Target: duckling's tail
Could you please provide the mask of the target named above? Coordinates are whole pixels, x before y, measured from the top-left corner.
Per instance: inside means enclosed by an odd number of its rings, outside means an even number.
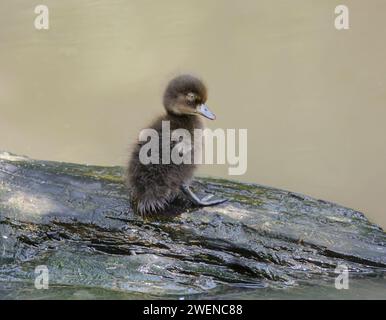
[[[173,199],[169,197],[156,197],[158,198],[150,197],[142,197],[144,196],[140,197],[142,198],[132,197],[132,207],[135,212],[136,213],[144,218],[147,216],[149,216],[163,213]]]

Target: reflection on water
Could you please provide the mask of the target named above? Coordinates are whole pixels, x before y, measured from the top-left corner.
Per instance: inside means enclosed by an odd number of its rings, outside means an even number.
[[[89,287],[53,286],[48,290],[36,290],[30,285],[13,283],[9,285],[0,282],[0,299],[32,299],[36,300],[47,299],[78,299],[82,300],[95,299],[155,299],[159,298],[168,299],[225,299],[229,300],[238,299],[311,299],[315,300],[322,299],[332,299],[337,300],[346,299],[357,299],[385,300],[385,293],[386,279],[355,279],[350,282],[350,286],[348,290],[337,290],[333,285],[319,286],[313,286],[298,288],[291,288],[284,290],[261,289],[245,290],[213,296],[209,295],[173,296],[168,296],[162,297],[144,294],[132,293]]]
[[[316,1],[301,0],[287,1],[203,1],[84,0],[50,1],[50,31],[36,31],[33,26],[35,1],[2,0],[0,4],[0,135],[0,148],[38,158],[98,164],[122,164],[126,162],[128,145],[136,138],[137,131],[162,110],[160,100],[164,84],[178,72],[193,72],[203,77],[210,87],[209,105],[218,116],[218,121],[208,124],[213,128],[248,128],[249,164],[247,174],[235,178],[293,190],[340,203],[363,211],[374,221],[386,227],[386,218],[382,199],[386,188],[386,152],[385,101],[386,45],[383,39],[386,23],[383,16],[386,6],[383,0],[374,0],[370,6],[359,0],[349,1],[351,30],[339,32],[333,28],[334,9],[338,2],[334,0]],[[201,168],[201,174],[227,176],[227,166],[209,166]]]

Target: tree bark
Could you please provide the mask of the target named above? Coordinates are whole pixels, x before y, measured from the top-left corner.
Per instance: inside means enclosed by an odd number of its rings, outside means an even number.
[[[362,213],[328,202],[291,192],[254,184],[239,183],[226,180],[199,178],[194,181],[193,189],[202,196],[207,192],[231,199],[226,203],[214,207],[196,208],[182,200],[174,205],[183,213],[144,220],[133,214],[129,204],[128,191],[123,182],[123,169],[119,167],[103,167],[35,160],[0,152],[0,283],[33,283],[35,265],[46,265],[50,272],[50,285],[67,285],[86,286],[165,296],[220,292],[263,287],[276,288],[332,283],[337,265],[346,265],[351,275],[365,277],[384,276],[386,267],[386,235],[381,228],[369,222]]]

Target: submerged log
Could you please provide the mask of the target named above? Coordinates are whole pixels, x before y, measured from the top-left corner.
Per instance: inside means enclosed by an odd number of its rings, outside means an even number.
[[[226,180],[200,178],[195,180],[194,188],[199,194],[207,192],[231,199],[226,203],[215,207],[195,208],[184,202],[180,203],[183,212],[179,215],[144,220],[132,213],[121,167],[103,167],[35,160],[0,152],[0,293],[8,287],[27,286],[33,287],[35,266],[44,265],[49,269],[50,286],[94,287],[155,296],[208,295],[224,292],[261,288],[277,289],[313,285],[333,285],[337,265],[345,265],[353,277],[385,276],[386,266],[386,235],[381,228],[369,222],[362,213],[338,205],[299,194],[254,184],[239,183]]]

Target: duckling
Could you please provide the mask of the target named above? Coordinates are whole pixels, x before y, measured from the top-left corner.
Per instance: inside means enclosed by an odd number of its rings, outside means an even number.
[[[129,163],[127,173],[127,183],[130,187],[131,191],[131,200],[134,211],[143,217],[147,215],[163,213],[174,199],[181,194],[188,198],[195,206],[210,206],[220,204],[228,200],[226,199],[208,200],[212,195],[206,197],[201,199],[193,192],[189,186],[196,168],[195,164],[182,163],[178,164],[173,163],[167,164],[163,164],[160,158],[159,164],[142,164],[139,158],[141,148],[146,142],[138,141],[133,150]],[[194,129],[203,129],[203,124],[199,116],[202,116],[212,120],[216,118],[206,105],[207,95],[207,89],[203,82],[199,79],[191,75],[180,75],[169,82],[164,93],[163,102],[166,114],[155,120],[149,127],[157,132],[162,142],[162,121],[168,121],[170,125],[170,133],[177,129],[186,129],[194,138]],[[158,156],[162,155],[162,144],[160,141]],[[191,153],[198,152],[200,150],[194,150],[194,146],[191,146]]]

